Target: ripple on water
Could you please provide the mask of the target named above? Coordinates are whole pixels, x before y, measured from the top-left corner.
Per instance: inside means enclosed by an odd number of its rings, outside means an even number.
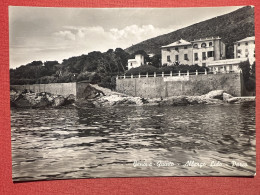
[[[149,107],[137,108],[133,107],[92,109],[79,109],[73,108],[65,109],[27,110],[15,109],[11,111],[12,137],[13,177],[15,181],[29,180],[96,177],[157,176],[217,175],[253,175],[255,171],[255,107],[251,105],[245,107],[241,105],[224,105],[220,106],[196,105],[184,107]],[[144,160],[148,162],[168,161],[182,164],[188,161],[205,162],[217,161],[229,165],[231,161],[238,161],[249,164],[247,167],[234,167],[230,166],[214,167],[207,166],[203,168],[182,166],[176,167],[134,167],[133,162],[137,160]]]

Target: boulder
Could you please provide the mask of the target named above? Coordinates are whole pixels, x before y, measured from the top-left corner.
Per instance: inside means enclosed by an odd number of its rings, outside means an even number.
[[[93,99],[101,96],[105,96],[104,92],[95,88],[96,87],[92,87],[91,85],[89,85],[84,89],[84,93],[83,91],[85,99]]]
[[[25,98],[23,94],[20,94],[19,97],[14,100],[11,104],[11,106],[21,108],[28,108],[32,107],[32,105],[30,101],[26,98]]]
[[[163,99],[159,104],[159,105],[163,105],[176,106],[186,105],[190,104],[187,98],[188,97],[182,96],[173,96],[175,97],[171,97]]]
[[[47,99],[45,94],[29,93],[23,93],[19,95],[19,97],[14,100],[12,104],[13,106],[23,108],[36,108],[43,107],[47,106],[51,104],[51,102]]]
[[[223,95],[223,101],[228,101],[228,99],[233,98],[233,96],[229,94],[224,92]]]
[[[224,90],[215,90],[211,91],[203,96],[206,98],[215,99],[218,99],[223,100],[223,96]]]
[[[76,100],[76,99],[75,95],[71,94],[65,99],[65,103],[66,105],[74,103]]]
[[[13,102],[19,97],[20,93],[17,92],[19,91],[13,90],[11,88],[10,93],[10,102],[12,103]]]
[[[238,103],[251,102],[255,102],[255,96],[250,96],[246,97],[234,97],[227,100],[228,103]]]
[[[52,102],[52,106],[55,107],[59,107],[64,105],[65,103],[65,98],[64,97],[59,95],[60,96],[55,97]]]

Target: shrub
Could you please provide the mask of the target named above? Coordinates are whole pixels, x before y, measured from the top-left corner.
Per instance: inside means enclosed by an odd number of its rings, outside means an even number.
[[[116,86],[116,76],[104,76],[106,77],[102,77],[101,80],[101,81],[98,85],[105,88],[110,88],[108,89],[114,90]]]
[[[36,83],[41,84],[56,83],[57,81],[57,77],[53,76],[46,76],[39,78]]]
[[[149,74],[153,74],[153,73],[158,71],[159,70],[155,67],[150,65],[142,65],[142,66],[135,68],[133,68],[127,71],[126,74],[127,75],[132,75],[130,74],[137,75],[140,73],[140,74],[144,74],[148,73]]]

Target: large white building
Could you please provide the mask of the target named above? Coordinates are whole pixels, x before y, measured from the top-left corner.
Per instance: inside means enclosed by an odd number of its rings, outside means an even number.
[[[161,47],[162,59],[162,65],[166,64],[169,65],[173,65],[177,63],[179,64],[192,65],[206,66],[211,62],[217,60],[226,59],[225,44],[222,42],[220,37],[209,37],[211,38],[197,39],[196,40],[189,42],[187,41],[182,39],[171,44],[164,46]]]
[[[252,65],[255,60],[255,36],[251,36],[253,37],[248,37],[238,41],[234,43],[234,58],[248,58],[249,61],[251,65]]]

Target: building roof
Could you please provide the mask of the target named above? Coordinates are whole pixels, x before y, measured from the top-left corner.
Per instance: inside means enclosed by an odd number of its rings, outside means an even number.
[[[194,41],[191,41],[192,43],[197,42],[202,42],[211,40],[222,39],[218,36],[216,37],[207,37],[198,39],[194,39]]]
[[[236,42],[237,43],[245,42],[250,41],[255,41],[255,36],[251,36],[253,37],[247,37],[243,39]]]
[[[128,59],[128,62],[132,62],[136,61],[136,59]]]
[[[187,45],[191,45],[191,43],[185,40],[181,39],[177,41],[168,45],[164,46],[161,47],[163,48],[170,47],[183,46]]]
[[[249,59],[247,58],[234,58],[236,59],[231,59],[221,60],[213,61],[208,63],[208,66],[220,66],[234,64],[240,64],[238,63],[246,61]]]

